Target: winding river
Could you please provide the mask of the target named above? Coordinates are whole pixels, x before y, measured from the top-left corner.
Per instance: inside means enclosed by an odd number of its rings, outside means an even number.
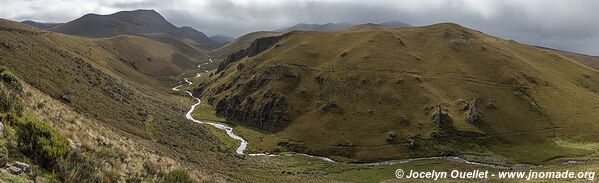
[[[262,153],[246,154],[244,152],[248,145],[248,141],[242,138],[241,136],[237,135],[233,132],[233,128],[225,124],[216,122],[202,121],[194,118],[192,114],[196,107],[201,104],[201,100],[199,97],[195,97],[190,91],[183,91],[191,97],[197,101],[197,103],[193,104],[189,110],[185,115],[187,119],[196,123],[210,125],[218,129],[225,131],[228,136],[235,140],[240,142],[239,146],[235,152],[240,155],[257,156],[279,156],[278,154]],[[305,156],[314,158],[322,160],[328,162],[336,162],[330,158],[298,153],[291,153],[293,154]],[[209,72],[201,67],[203,64],[197,65],[200,72],[196,73],[196,78],[201,77],[202,73],[206,73]],[[193,84],[189,78],[183,78],[183,82],[189,85]],[[180,91],[180,87],[185,86],[182,84],[170,89],[176,91]],[[210,57],[208,61],[213,62],[213,61]],[[205,64],[209,63],[204,63]]]
[[[201,104],[201,99],[195,96],[189,91],[185,91],[188,95],[197,101],[197,103],[193,104],[189,110],[185,115],[187,119],[196,123],[210,125],[218,129],[225,131],[228,136],[235,140],[240,142],[239,147],[235,151],[238,155],[259,156],[279,156],[284,154],[257,153],[253,154],[244,153],[244,152],[248,145],[248,141],[233,132],[233,128],[225,124],[216,122],[203,121],[195,119],[192,114],[196,107]],[[392,160],[380,162],[370,163],[361,163],[364,165],[376,166],[383,165],[390,165],[406,163],[414,161],[426,160],[439,159],[445,159],[451,161],[467,164],[487,167],[501,169],[508,169],[515,165],[504,165],[488,164],[476,162],[472,162],[456,156],[440,156],[436,157],[432,157],[416,158],[396,160]],[[337,163],[337,162],[329,158],[325,157],[317,156],[306,154],[291,152],[287,153],[284,155],[299,155],[319,159],[326,162]],[[201,67],[204,64],[199,64],[198,68],[202,72],[197,73],[195,77],[200,77],[202,73],[209,72]],[[184,78],[184,82],[189,85],[193,84],[189,78]],[[178,89],[184,85],[182,84],[171,89],[174,91],[181,91]],[[212,62],[211,58],[208,59]]]

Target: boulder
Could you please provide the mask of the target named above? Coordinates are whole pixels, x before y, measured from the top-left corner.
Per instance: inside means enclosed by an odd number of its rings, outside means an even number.
[[[388,132],[387,137],[387,142],[390,143],[395,143],[395,141],[397,137],[397,136],[396,132],[392,131],[390,132]]]
[[[416,149],[418,145],[417,140],[416,138],[410,138],[408,141],[408,149],[412,150]]]
[[[489,101],[487,105],[487,109],[488,108],[492,110],[497,110],[497,106],[496,105],[493,101]]]
[[[16,161],[14,165],[14,166],[19,168],[23,171],[27,173],[28,173],[30,169],[30,165],[22,162]]]
[[[22,173],[22,169],[19,168],[15,166],[10,166],[9,168],[8,166],[8,171],[13,174],[18,174]]]

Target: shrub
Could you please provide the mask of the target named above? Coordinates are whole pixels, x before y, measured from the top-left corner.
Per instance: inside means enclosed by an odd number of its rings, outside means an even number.
[[[38,102],[36,106],[37,109],[41,109],[45,107],[45,103],[43,102]]]
[[[12,98],[8,95],[8,93],[3,90],[0,90],[0,112],[9,112],[12,108],[12,106],[14,102]]]
[[[121,176],[119,172],[115,170],[109,169],[103,171],[103,181],[101,182],[109,183],[113,183],[119,182]]]
[[[143,167],[145,171],[148,175],[154,175],[160,173],[160,169],[159,164],[155,163],[151,161],[146,161],[143,163]]]
[[[4,167],[8,161],[9,157],[9,153],[7,148],[6,145],[5,141],[2,139],[0,139],[0,167]]]
[[[20,103],[15,97],[10,95],[11,94],[3,90],[0,90],[0,112],[7,113],[13,111],[19,116],[22,116],[23,112],[23,107]]]
[[[171,171],[165,175],[162,182],[165,183],[192,183],[194,182],[186,171],[181,169],[176,169]]]
[[[83,154],[78,150],[72,150],[65,158],[60,160],[58,164],[58,169],[59,175],[62,180],[66,182],[101,182],[102,178],[99,175],[97,168],[99,165],[94,161],[90,159]]]
[[[0,77],[3,82],[7,85],[11,87],[15,90],[19,92],[23,91],[22,90],[22,86],[21,84],[15,75],[7,69],[3,67],[0,67]]]
[[[45,168],[50,169],[55,167],[58,160],[66,155],[68,151],[68,142],[66,138],[62,136],[51,127],[45,123],[34,120],[22,119],[18,118],[15,120],[17,136],[17,141],[21,147],[21,151],[33,159],[38,164]]]

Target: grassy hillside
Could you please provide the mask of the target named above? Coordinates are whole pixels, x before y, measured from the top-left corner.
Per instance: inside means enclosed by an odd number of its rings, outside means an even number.
[[[560,138],[570,142],[596,142],[599,126],[593,122],[599,119],[599,73],[558,55],[512,41],[497,38],[453,24],[439,24],[430,26],[395,29],[365,29],[340,32],[290,32],[273,45],[263,45],[266,51],[229,64],[224,71],[203,76],[197,92],[213,105],[217,113],[236,124],[269,131],[282,139],[278,148],[359,161],[365,161],[455,154],[459,155],[472,154],[500,159],[505,162],[542,163],[562,157],[577,156],[592,153],[586,150],[561,146],[553,141]]]
[[[158,81],[139,72],[120,60],[121,56],[113,54],[112,48],[106,49],[94,40],[41,31],[10,21],[0,20],[0,64],[10,68],[15,74],[33,87],[53,98],[71,107],[73,111],[86,117],[97,121],[118,133],[130,139],[140,138],[145,140],[136,140],[142,145],[163,156],[182,161],[186,164],[192,164],[195,168],[209,166],[214,167],[206,174],[218,174],[224,172],[227,168],[236,167],[237,158],[226,153],[228,149],[221,149],[222,145],[205,127],[190,122],[182,116],[192,102],[188,97],[168,94],[169,88],[165,87]],[[218,162],[207,161],[205,159],[219,159]]]
[[[539,47],[539,48],[555,53],[559,54],[571,59],[579,62],[589,67],[599,70],[599,56],[593,56],[581,54],[570,52],[559,50],[549,48]]]
[[[23,91],[28,97],[24,99],[23,108],[27,115],[39,119],[69,140],[69,147],[78,149],[95,161],[90,166],[102,170],[111,181],[137,180],[154,181],[161,179],[153,179],[154,175],[167,177],[180,176],[181,171],[175,171],[176,175],[169,176],[169,171],[179,167],[186,169],[194,180],[210,182],[278,182],[282,181],[301,182],[324,179],[322,173],[318,177],[314,177],[312,169],[290,174],[282,169],[293,165],[287,161],[301,161],[293,158],[277,159],[266,159],[235,155],[233,143],[223,132],[186,120],[183,116],[194,100],[184,93],[173,93],[159,81],[135,69],[120,59],[130,55],[120,55],[123,47],[112,48],[106,45],[116,40],[90,39],[43,31],[12,21],[0,20],[0,64],[10,69],[14,75],[23,81]],[[122,39],[123,43],[144,43],[144,39],[138,37],[122,36],[111,39]],[[13,182],[23,179],[0,172],[0,180]],[[155,48],[150,45],[143,45],[143,49],[137,51],[149,51]],[[75,164],[65,164],[72,169]]]
[[[198,62],[192,60],[183,53],[180,52],[176,49],[166,44],[159,43],[143,37],[133,36],[117,36],[117,37],[101,39],[97,41],[100,46],[105,49],[112,50],[112,54],[119,56],[122,61],[134,69],[142,73],[159,79],[171,76],[176,76],[182,73],[186,73],[191,74],[196,66]]]
[[[281,35],[282,33],[277,32],[261,31],[260,32],[256,32],[250,33],[233,40],[213,51],[210,54],[214,59],[220,63],[222,61],[228,56],[231,54],[244,49],[250,46],[251,43],[255,40],[259,38],[272,36]],[[211,65],[211,69],[216,67],[218,64],[216,63]]]
[[[139,66],[143,73],[168,81],[170,79],[164,77],[176,77],[180,79],[179,74],[184,73],[196,67],[190,65],[197,65],[203,62],[208,62],[206,51],[216,47],[216,43],[209,39],[205,34],[190,27],[183,27],[179,28],[170,23],[158,13],[152,10],[136,10],[134,11],[123,11],[108,15],[103,15],[89,14],[67,23],[55,26],[46,30],[65,34],[93,38],[105,38],[101,40],[103,46],[113,47],[115,54],[125,56],[126,62],[135,67]],[[147,65],[153,65],[152,59],[157,59],[158,64],[153,68],[148,68]],[[179,68],[163,67],[166,65],[161,63],[172,63]],[[147,38],[148,39],[134,38],[136,36]],[[133,45],[130,43],[138,43]]]
[[[371,28],[395,28],[408,27],[412,27],[412,25],[405,23],[397,21],[387,21],[389,22],[375,23],[354,24],[346,23],[337,23],[315,24],[309,24],[301,23],[288,28],[280,29],[276,30],[276,32],[280,32],[285,33],[293,31],[308,31],[329,32],[340,31],[356,29]]]

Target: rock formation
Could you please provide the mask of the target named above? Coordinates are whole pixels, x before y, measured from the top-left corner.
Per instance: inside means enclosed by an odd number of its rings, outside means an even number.
[[[444,125],[443,124],[451,121],[451,117],[447,114],[442,111],[442,107],[439,103],[435,108],[435,113],[434,111],[433,116],[432,118],[434,122],[440,125]]]
[[[229,65],[240,60],[245,57],[252,57],[268,49],[278,42],[278,41],[284,37],[286,36],[284,35],[280,36],[278,36],[266,37],[257,39],[253,42],[251,44],[247,49],[241,50],[228,56],[218,67],[216,73],[219,73],[223,71]]]
[[[283,125],[288,121],[287,116],[287,102],[284,95],[277,92],[273,92],[269,91],[264,94],[259,102],[255,101],[252,97],[243,97],[236,95],[225,97],[217,102],[215,106],[216,113],[225,117],[229,120],[243,122],[261,128],[275,130],[286,125]]]
[[[473,123],[477,122],[481,120],[481,116],[478,110],[477,103],[477,98],[474,98],[469,105],[468,112],[467,121],[471,123]]]

